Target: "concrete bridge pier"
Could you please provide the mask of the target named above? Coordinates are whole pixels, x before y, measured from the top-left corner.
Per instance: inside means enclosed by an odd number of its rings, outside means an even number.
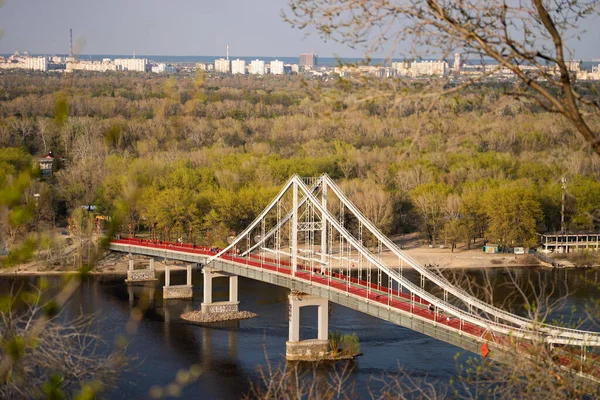
[[[201,305],[201,313],[207,313],[239,312],[238,289],[238,276],[224,273],[209,267],[204,267],[203,270],[204,281],[203,302]],[[218,277],[229,277],[229,301],[213,302],[212,295],[212,280]]]
[[[153,281],[157,280],[155,268],[154,263],[154,258],[150,258],[149,265],[147,269],[135,269],[135,261],[133,258],[129,258],[129,263],[126,282],[128,283],[141,282],[146,282]]]
[[[328,300],[322,298],[292,291],[289,296],[289,307],[288,311],[289,317],[289,339],[286,343],[286,360],[319,360],[327,357],[329,351],[328,332]],[[317,339],[312,339],[300,341],[299,328],[300,330],[300,309],[307,306],[318,306],[318,334]]]
[[[192,265],[190,264],[187,265],[187,279],[185,285],[170,285],[170,267],[167,263],[165,266],[165,284],[163,287],[163,299],[191,299],[193,294],[192,285]]]

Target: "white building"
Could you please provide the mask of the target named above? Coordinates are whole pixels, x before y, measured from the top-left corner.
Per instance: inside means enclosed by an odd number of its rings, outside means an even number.
[[[283,61],[275,60],[270,62],[270,73],[276,75],[282,75],[285,73]]]
[[[118,70],[128,71],[145,72],[149,70],[149,64],[147,59],[141,59],[134,58],[130,59],[115,59],[114,62]]]
[[[71,62],[66,62],[66,72],[81,71],[88,71],[101,72],[114,71],[118,70],[116,64],[109,59],[103,59],[103,61],[89,61],[83,60]]]
[[[222,59],[219,59],[215,60],[215,72],[222,73],[229,73],[231,72],[231,68],[230,61],[227,59],[220,58]]]
[[[392,68],[397,72],[395,73],[399,76],[405,76],[409,75],[410,71],[410,65],[408,62],[404,61],[405,62],[393,62],[392,64]]]
[[[177,72],[176,68],[174,66],[165,64],[166,63],[158,63],[160,64],[153,65],[151,68],[151,72],[159,74],[160,73],[173,73]]]
[[[211,63],[197,63],[195,67],[196,70],[207,71],[213,71],[214,69],[214,65]]]
[[[25,60],[25,68],[30,70],[46,72],[48,69],[48,62],[47,58],[43,57],[26,57]]]
[[[256,60],[251,61],[250,66],[250,71],[249,69],[250,74],[264,75],[265,73],[265,64],[264,60],[260,60],[256,59]]]
[[[430,75],[444,76],[449,73],[449,67],[447,61],[416,61],[411,63],[410,68],[410,75],[415,76],[432,76]]]
[[[234,74],[240,74],[245,75],[246,73],[246,63],[244,60],[236,59],[231,62],[231,73]]]

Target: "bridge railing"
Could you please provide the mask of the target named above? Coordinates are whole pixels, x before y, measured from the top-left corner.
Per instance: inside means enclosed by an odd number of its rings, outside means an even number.
[[[493,306],[476,298],[460,288],[453,285],[444,277],[422,266],[409,255],[403,251],[377,228],[347,197],[337,186],[333,180],[325,173],[323,177],[328,187],[332,189],[336,195],[360,220],[387,248],[421,274],[444,290],[454,295],[466,304],[473,306],[493,316],[518,325],[531,328],[541,329],[550,335],[555,336],[557,332],[561,332],[561,335],[567,335],[574,339],[584,340],[586,335],[590,333],[586,331],[572,328],[558,327],[548,324],[540,322],[533,325],[531,320],[506,311]]]

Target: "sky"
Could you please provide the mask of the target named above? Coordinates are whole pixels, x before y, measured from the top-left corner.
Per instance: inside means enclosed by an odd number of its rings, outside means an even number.
[[[35,54],[67,54],[69,44],[69,28],[73,29],[76,52],[80,54],[158,55],[224,56],[228,44],[230,49],[230,57],[265,56],[293,57],[312,50],[321,57],[363,57],[363,53],[338,43],[325,42],[316,35],[295,29],[281,19],[281,9],[287,9],[287,0],[0,0],[0,28],[5,32],[0,41],[0,54],[11,53],[17,49]],[[600,22],[597,18],[586,23],[588,30],[580,41],[572,40],[568,43],[574,48],[576,58],[587,59],[600,57]]]

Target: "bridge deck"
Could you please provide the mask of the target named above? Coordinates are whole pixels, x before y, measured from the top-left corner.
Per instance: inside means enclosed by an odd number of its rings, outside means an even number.
[[[278,264],[273,259],[254,256],[250,259],[228,255],[224,255],[212,261],[211,266],[229,273],[285,287],[321,297],[350,308],[405,327],[457,346],[474,353],[479,353],[481,344],[485,342],[492,348],[499,350],[505,349],[506,338],[491,334],[481,327],[462,321],[452,316],[433,312],[428,309],[429,304],[416,296],[400,292],[355,278],[349,278],[334,271],[330,276],[326,271],[312,270],[300,265],[294,277],[290,264],[285,262]],[[121,239],[112,241],[110,246],[112,250],[192,262],[205,263],[208,258],[216,254],[208,249],[187,244],[171,243],[156,243],[134,239]],[[489,357],[496,359],[503,359],[503,351],[491,351]]]

